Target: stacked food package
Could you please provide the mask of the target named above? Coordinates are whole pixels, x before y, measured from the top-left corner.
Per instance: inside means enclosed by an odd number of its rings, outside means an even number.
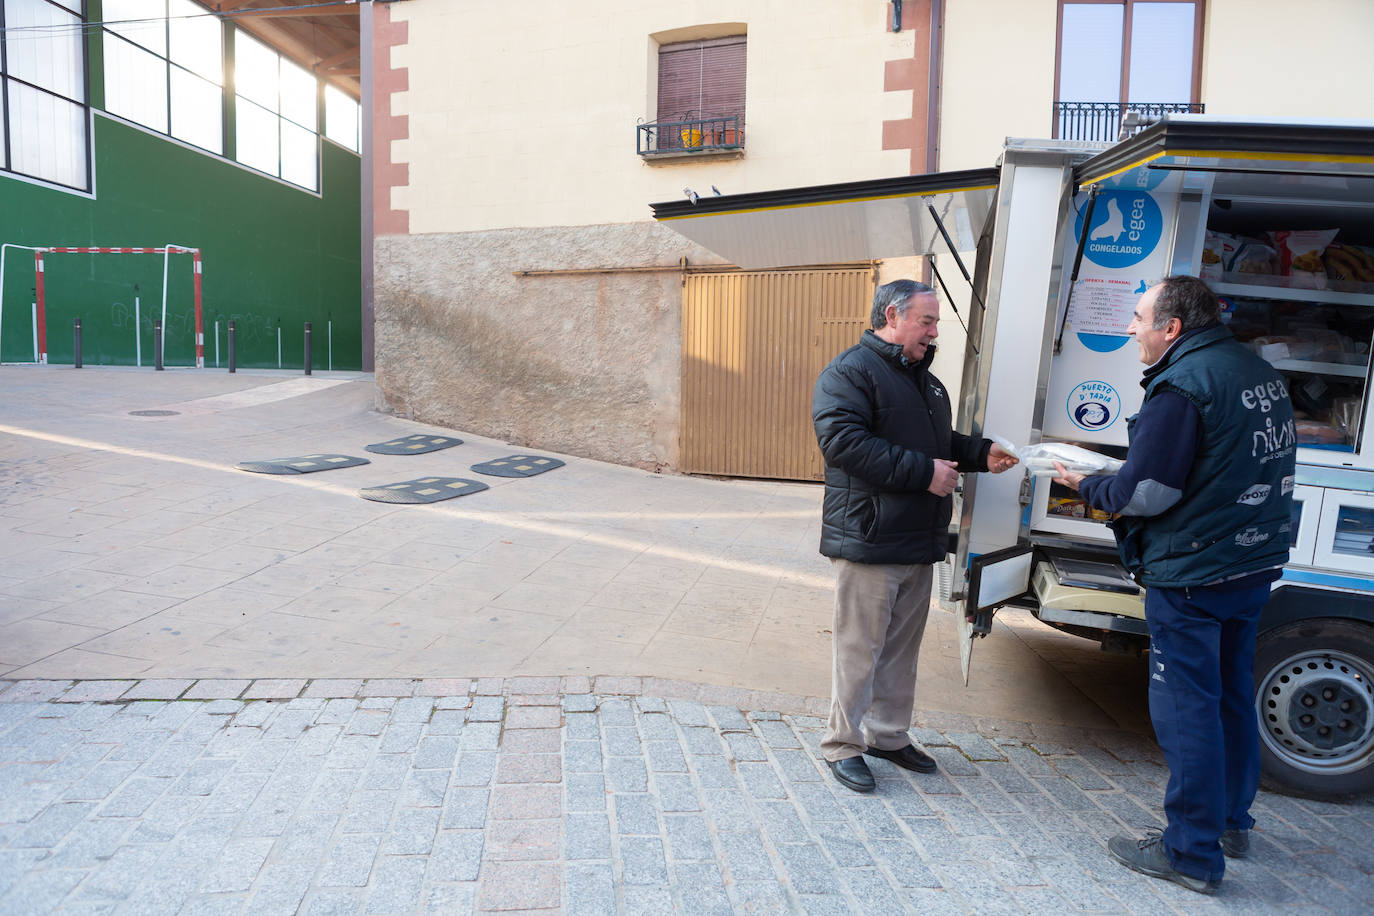
[[[1374,248],[1346,243],[1334,243],[1339,230],[1276,230],[1268,232],[1261,238],[1207,231],[1205,239],[1200,274],[1204,280],[1266,283],[1301,289],[1343,289],[1359,292],[1374,282]]]

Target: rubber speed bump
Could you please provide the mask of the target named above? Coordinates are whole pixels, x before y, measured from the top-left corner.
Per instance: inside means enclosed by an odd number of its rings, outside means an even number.
[[[448,477],[428,477],[397,483],[360,489],[359,494],[362,498],[383,503],[408,504],[432,503],[490,489],[487,484],[477,481]]]
[[[305,456],[242,462],[236,465],[237,469],[258,473],[283,475],[290,474],[301,474],[327,470],[365,465],[371,463],[368,459],[336,454],[316,454]]]
[[[410,454],[421,454],[463,444],[461,439],[450,437],[423,435],[413,435],[386,442],[364,446],[367,452],[397,455]]]
[[[516,455],[471,465],[471,470],[486,475],[504,477],[530,477],[563,466],[564,462],[560,460],[546,457],[523,455]]]

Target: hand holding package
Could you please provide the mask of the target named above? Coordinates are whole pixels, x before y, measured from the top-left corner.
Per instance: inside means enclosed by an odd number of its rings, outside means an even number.
[[[1021,463],[1032,476],[1054,476],[1058,474],[1053,463],[1058,462],[1071,472],[1085,475],[1116,474],[1121,468],[1124,462],[1078,446],[1056,442],[1045,442],[1024,446],[1014,446],[1006,440],[996,436],[989,436],[1004,450],[1020,459]]]

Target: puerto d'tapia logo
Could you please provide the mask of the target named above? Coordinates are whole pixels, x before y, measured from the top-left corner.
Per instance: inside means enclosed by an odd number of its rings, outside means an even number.
[[[1110,427],[1119,416],[1121,403],[1121,399],[1116,389],[1106,382],[1093,380],[1081,383],[1071,391],[1067,400],[1066,407],[1070,419],[1077,427],[1089,431],[1098,431]]]

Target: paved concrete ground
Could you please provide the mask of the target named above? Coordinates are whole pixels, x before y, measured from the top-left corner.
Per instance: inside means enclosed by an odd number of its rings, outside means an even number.
[[[1085,644],[1009,613],[977,648],[973,685],[962,686],[952,619],[933,613],[922,657],[916,734],[942,762],[941,775],[919,778],[878,762],[879,793],[863,798],[836,787],[814,755],[828,686],[830,569],[815,553],[820,490],[804,484],[688,479],[570,458],[567,467],[530,480],[487,479],[492,490],[432,507],[391,507],[358,499],[357,488],[429,475],[470,476],[468,465],[524,449],[478,436],[449,451],[410,457],[369,456],[363,445],[433,428],[373,412],[368,377],[0,367],[0,807],[0,913],[391,913],[520,910],[583,912],[1366,912],[1374,903],[1370,803],[1322,804],[1262,795],[1256,858],[1236,865],[1215,900],[1128,873],[1106,859],[1104,837],[1157,823],[1164,771],[1143,724],[1139,662],[1083,651]],[[244,474],[235,462],[324,451],[370,457],[372,465],[292,478]],[[143,408],[176,411],[163,417],[130,416]]]
[[[1105,836],[1154,824],[1166,772],[1149,742],[1120,734],[1070,745],[924,728],[913,732],[941,763],[937,775],[912,774],[875,760],[878,792],[863,797],[837,786],[817,759],[821,719],[738,707],[743,692],[678,684],[675,698],[646,696],[641,678],[461,680],[22,681],[0,694],[0,907],[4,913],[456,913],[518,910],[577,913],[1361,913],[1374,908],[1374,804],[1330,805],[1261,794],[1253,857],[1231,864],[1219,895],[1211,899],[1128,871],[1107,859]]]
[[[515,675],[651,675],[821,699],[828,694],[833,573],[817,552],[820,487],[784,482],[711,480],[659,474],[566,456],[567,466],[532,479],[481,478],[491,490],[431,506],[391,506],[359,499],[358,488],[434,475],[476,478],[469,465],[524,449],[464,433],[459,447],[418,456],[374,455],[363,446],[434,428],[377,413],[370,376],[242,373],[5,366],[0,371],[0,676],[13,678],[510,676]],[[921,660],[921,707],[932,713],[974,714],[1010,720],[1140,729],[1140,662],[1113,656],[1094,671],[1092,696],[1046,663],[1058,644],[1089,645],[1032,623],[1014,634],[1015,615],[999,618],[998,633],[979,643],[971,687],[963,687],[954,623],[948,614],[934,614]],[[235,470],[237,462],[320,452],[367,457],[369,465],[299,476],[267,476]],[[174,411],[171,416],[132,416],[148,409]]]

